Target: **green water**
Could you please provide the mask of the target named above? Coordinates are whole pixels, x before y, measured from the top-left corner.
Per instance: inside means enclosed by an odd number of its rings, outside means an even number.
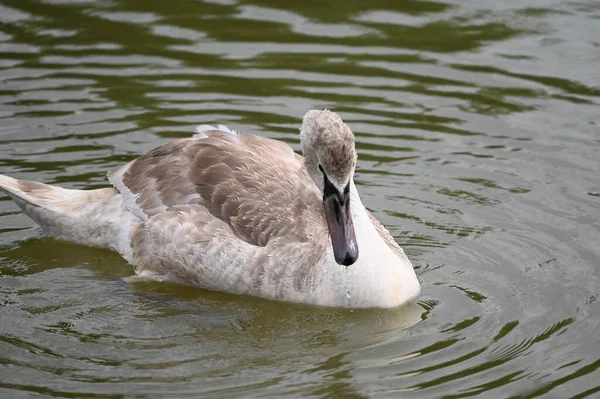
[[[105,172],[170,139],[190,136],[198,123],[223,123],[238,131],[281,139],[297,149],[299,120],[307,109],[328,107],[340,113],[356,133],[359,160],[356,178],[365,204],[386,225],[415,264],[424,292],[416,304],[392,311],[355,311],[317,308],[214,293],[178,285],[124,282],[133,269],[115,253],[67,244],[40,237],[39,229],[7,198],[0,199],[0,398],[23,398],[352,397],[403,398],[569,398],[600,397],[600,156],[600,4],[596,1],[325,1],[136,1],[0,0],[0,173],[75,188],[96,188],[106,185]]]

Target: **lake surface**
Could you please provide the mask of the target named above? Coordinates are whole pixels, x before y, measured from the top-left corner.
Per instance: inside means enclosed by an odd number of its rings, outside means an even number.
[[[198,123],[223,123],[238,131],[281,139],[298,149],[298,126],[306,109],[327,107],[340,113],[356,134],[359,160],[356,178],[365,204],[385,224],[413,261],[424,291],[417,303],[392,311],[327,309],[242,297],[168,284],[124,282],[133,268],[113,252],[72,245],[41,237],[38,228],[5,196],[0,201],[0,398],[169,398],[206,397],[555,398],[600,398],[600,5],[597,1],[328,1],[134,1],[0,0],[0,173],[79,189],[106,186],[105,172],[170,139],[190,136]]]

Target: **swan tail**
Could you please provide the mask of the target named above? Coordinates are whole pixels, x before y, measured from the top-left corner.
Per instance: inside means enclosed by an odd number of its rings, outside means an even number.
[[[0,190],[5,192],[31,219],[41,226],[44,234],[54,237],[58,239],[88,246],[110,248],[117,251],[128,260],[132,259],[130,236],[132,229],[142,221],[130,212],[129,212],[120,193],[114,187],[89,190],[66,189],[33,181],[18,180],[8,176],[0,175]]]

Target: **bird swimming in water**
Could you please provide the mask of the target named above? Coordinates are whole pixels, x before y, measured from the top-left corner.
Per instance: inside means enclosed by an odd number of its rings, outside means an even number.
[[[326,110],[310,110],[304,116],[300,132],[303,157],[297,154],[286,143],[258,136],[238,134],[224,126],[200,125],[193,137],[171,141],[108,173],[108,179],[112,187],[89,190],[73,190],[0,175],[0,189],[10,196],[49,236],[79,244],[113,249],[134,265],[136,274],[142,278],[180,283],[215,290],[279,300],[327,306],[358,308],[372,307],[385,308],[397,307],[416,298],[421,288],[411,263],[389,233],[363,205],[353,180],[357,157],[352,131],[337,114]]]

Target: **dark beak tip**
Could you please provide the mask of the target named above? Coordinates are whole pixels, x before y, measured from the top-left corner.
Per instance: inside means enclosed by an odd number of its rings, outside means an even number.
[[[358,254],[354,254],[349,252],[346,252],[345,256],[343,258],[337,259],[336,257],[336,262],[339,264],[347,267],[350,266],[356,262],[358,258]]]

